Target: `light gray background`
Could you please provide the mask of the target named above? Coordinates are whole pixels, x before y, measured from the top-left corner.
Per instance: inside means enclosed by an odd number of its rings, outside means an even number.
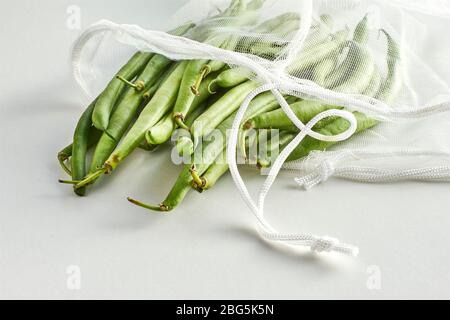
[[[72,78],[68,60],[70,47],[80,31],[66,29],[66,9],[72,3],[81,7],[83,28],[101,18],[153,28],[164,22],[184,0],[141,1],[39,1],[24,0],[13,2],[2,2],[0,10],[0,155],[0,298],[269,298],[450,298],[449,280],[450,276],[449,187],[445,184],[405,183],[386,185],[369,185],[333,180],[306,193],[296,188],[291,175],[281,178],[269,196],[267,208],[268,216],[280,229],[295,232],[304,231],[331,235],[360,246],[361,253],[358,259],[330,255],[320,256],[280,251],[260,240],[253,230],[255,222],[242,202],[229,176],[204,195],[191,194],[180,209],[170,215],[154,215],[128,204],[124,198],[128,195],[157,202],[167,193],[179,170],[170,163],[168,152],[152,154],[137,152],[111,177],[102,181],[85,199],[76,198],[68,187],[57,184],[57,179],[64,176],[55,159],[56,152],[69,141],[78,117],[83,109],[81,93]],[[81,290],[68,290],[66,269],[70,264],[81,267]],[[381,290],[369,290],[366,284],[370,265],[376,265],[381,272]],[[262,179],[247,169],[243,174],[254,190]]]

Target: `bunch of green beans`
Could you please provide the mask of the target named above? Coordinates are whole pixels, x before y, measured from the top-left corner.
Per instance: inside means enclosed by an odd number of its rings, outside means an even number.
[[[71,176],[71,180],[60,180],[60,182],[73,185],[75,194],[84,196],[88,187],[105,174],[111,173],[134,151],[140,147],[150,151],[172,140],[175,144],[173,155],[183,158],[184,166],[172,189],[164,201],[156,205],[150,205],[128,197],[130,203],[156,211],[170,211],[176,208],[191,190],[202,192],[213,187],[229,168],[226,160],[227,132],[232,126],[237,110],[247,96],[261,84],[249,78],[250,72],[242,68],[230,68],[220,61],[207,60],[173,61],[161,55],[138,51],[117,73],[104,90],[83,113],[76,127],[72,143],[58,153],[58,160],[65,172]],[[368,46],[369,40],[368,17],[364,17],[355,28],[353,35],[349,40],[350,29],[333,31],[332,17],[324,15],[315,25],[304,49],[287,69],[294,76],[306,77],[322,87],[343,93],[362,94],[391,104],[401,91],[401,53],[398,45],[386,30],[380,30],[386,36],[388,48],[386,77],[382,77],[381,68],[376,65]],[[253,161],[260,168],[269,167],[278,154],[295,138],[299,131],[284,112],[271,92],[259,94],[250,104],[240,128],[238,139],[239,154],[249,163]],[[200,27],[188,24],[170,32],[177,35],[184,35],[193,30],[192,34],[202,33],[201,40],[213,45],[230,50],[245,50],[264,58],[282,50],[284,45],[260,39],[230,35],[218,37],[207,26],[214,25],[214,18],[227,17],[239,18],[239,24],[248,26],[254,23],[254,15],[262,5],[263,0],[244,1],[233,0],[229,8]],[[332,109],[345,109],[343,107],[286,95],[286,100],[294,113],[303,123],[307,123],[321,112]],[[252,30],[258,33],[272,33],[283,37],[299,27],[300,16],[289,12],[256,25]],[[289,156],[288,161],[300,159],[313,151],[324,151],[337,143],[320,141],[307,136]],[[313,130],[324,135],[337,135],[347,130],[350,125],[346,119],[330,117],[318,122]],[[377,121],[358,112],[353,112],[358,122],[357,134],[377,125]],[[247,155],[254,149],[266,151],[257,153],[254,159]],[[92,148],[92,157],[87,156]],[[263,130],[271,130],[269,135]]]

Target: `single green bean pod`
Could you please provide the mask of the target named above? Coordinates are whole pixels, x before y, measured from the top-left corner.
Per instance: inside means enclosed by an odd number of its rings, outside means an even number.
[[[143,69],[147,64],[153,55],[153,54],[145,52],[137,52],[124,67],[122,67],[116,75],[110,82],[98,98],[92,117],[92,121],[98,130],[105,131],[108,126],[111,113],[118,99],[120,94],[125,87],[126,83],[123,81],[132,81]]]
[[[257,129],[282,129],[293,125],[291,120],[286,114],[283,109],[278,109],[273,111],[264,113],[252,118],[246,122],[245,127],[248,129],[252,128]],[[322,112],[332,109],[338,108],[335,106],[323,104],[323,102],[307,100],[303,100],[292,104],[290,106],[295,115],[301,122],[305,124],[312,120],[317,115]]]
[[[249,93],[257,87],[258,83],[252,81],[248,81],[234,88],[226,93],[221,99],[211,106],[195,121],[191,129],[195,147],[198,143],[200,138],[208,135],[223,121],[230,115],[237,110]]]
[[[272,137],[265,152],[260,152],[258,153],[257,166],[260,168],[267,168],[271,166],[271,165],[278,156],[283,149],[295,138],[296,134],[291,132],[280,131],[276,138]]]
[[[57,158],[60,164],[62,169],[70,176],[72,176],[72,174],[71,169],[67,166],[65,162],[71,158],[73,151],[73,143],[67,146],[58,153]],[[92,148],[97,143],[101,136],[102,132],[92,126],[88,135],[88,149]]]
[[[74,133],[71,165],[72,181],[79,181],[85,178],[86,174],[86,155],[88,148],[89,142],[89,135],[91,131],[92,123],[92,115],[95,107],[96,99],[86,110],[82,115],[78,123]],[[86,188],[74,188],[75,193],[80,196],[85,196]]]
[[[313,138],[308,135],[292,152],[287,159],[287,161],[292,161],[297,160],[306,156],[313,151],[324,151],[333,146],[339,142],[325,141],[321,141]],[[345,118],[339,118],[322,128],[317,131],[320,134],[332,136],[336,135],[341,134],[350,128],[350,124]],[[358,123],[356,133],[360,133],[375,126],[379,121],[370,118],[359,112],[354,113]]]
[[[402,66],[401,53],[400,48],[395,40],[391,37],[389,33],[383,29],[380,31],[384,33],[388,41],[387,63],[388,67],[388,73],[386,81],[381,87],[379,91],[376,96],[376,98],[389,104],[393,102],[399,94],[401,90],[403,85],[402,70]]]
[[[251,75],[251,73],[248,69],[241,67],[236,68],[228,69],[222,72],[208,85],[208,90],[211,94],[216,93],[219,87],[224,88],[232,88],[241,84],[247,81]]]
[[[347,28],[334,34],[329,40],[308,48],[301,52],[295,60],[286,70],[291,74],[296,75],[300,75],[306,71],[312,69],[313,67],[329,57],[334,56],[347,44],[346,40],[349,32]]]

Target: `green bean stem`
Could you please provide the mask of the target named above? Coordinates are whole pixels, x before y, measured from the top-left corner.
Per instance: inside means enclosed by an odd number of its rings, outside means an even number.
[[[65,162],[70,158],[72,154],[73,144],[71,144],[67,146],[58,153],[57,158],[62,169],[70,176],[72,176],[72,174],[71,169],[67,166]]]

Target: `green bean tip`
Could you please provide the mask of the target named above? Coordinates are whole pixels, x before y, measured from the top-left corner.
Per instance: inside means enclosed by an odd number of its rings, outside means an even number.
[[[76,185],[80,183],[82,181],[78,181],[68,180],[58,179],[58,182],[62,184],[67,184]]]
[[[162,212],[166,212],[170,211],[170,208],[167,206],[163,204],[158,205],[160,206],[149,205],[137,200],[130,197],[127,197],[127,200],[131,203],[135,205],[143,208],[148,209],[152,211]]]

